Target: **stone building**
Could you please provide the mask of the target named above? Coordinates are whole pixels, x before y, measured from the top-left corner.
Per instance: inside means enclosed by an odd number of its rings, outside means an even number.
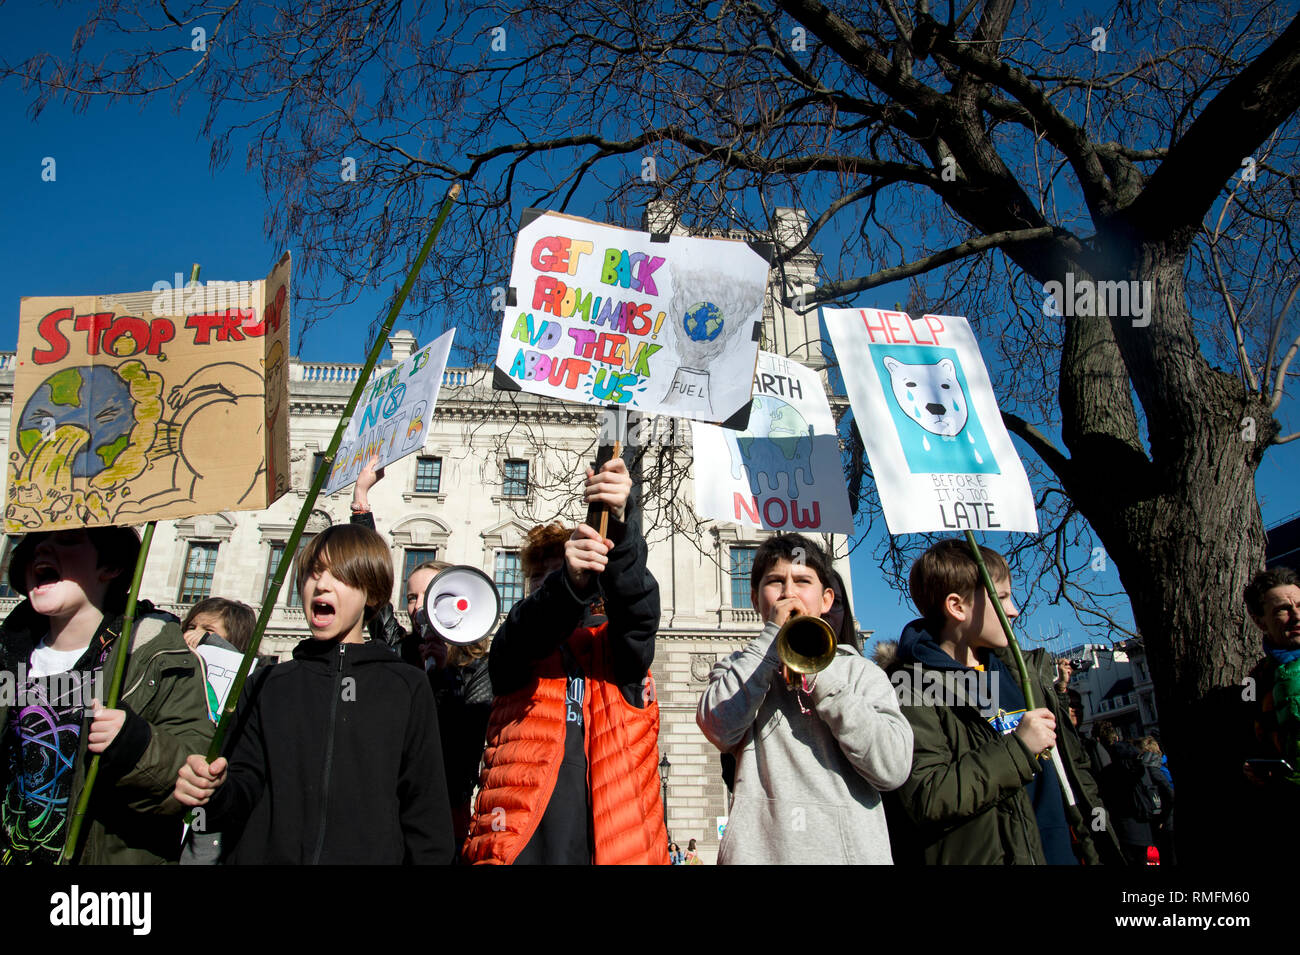
[[[585,406],[492,391],[490,368],[448,368],[423,452],[394,463],[369,496],[379,531],[390,544],[399,579],[393,599],[398,618],[406,626],[403,569],[432,558],[479,567],[495,580],[506,608],[524,594],[518,551],[530,526],[556,519],[576,524],[586,513],[578,504],[582,470],[595,453],[599,412]],[[668,826],[674,841],[697,839],[706,862],[716,857],[718,821],[728,813],[717,752],[695,725],[695,708],[713,662],[748,643],[761,627],[749,600],[749,568],[761,534],[734,525],[695,520],[692,508],[690,427],[664,422],[639,468],[648,490],[645,509],[650,568],[659,583],[662,615],[653,669],[661,710],[661,772],[666,772]],[[221,513],[158,523],[140,594],[181,617],[196,599],[215,594],[260,606],[319,463],[361,369],[359,364],[294,362],[290,365],[291,490],[266,510]],[[800,315],[781,306],[773,290],[764,309],[764,346],[825,372],[817,314]],[[290,580],[278,596],[261,651],[286,657],[307,632],[303,611]],[[351,489],[317,500],[308,527],[308,533],[348,520]],[[815,283],[817,257],[806,250],[784,269],[787,292],[793,296]],[[13,398],[13,354],[0,355],[0,440],[7,443]],[[782,209],[776,235],[760,237],[768,242],[794,242],[802,235],[807,221],[802,212]],[[390,338],[390,364],[408,356],[418,345],[410,331],[400,330]],[[651,208],[645,225],[651,232],[677,231],[665,207]],[[834,554],[846,555],[848,542],[840,535],[821,538]],[[18,600],[6,587],[0,593],[0,613],[10,611]],[[852,590],[847,555],[835,566]],[[838,416],[848,404],[842,399],[832,399]]]
[[[1091,734],[1097,722],[1109,721],[1126,739],[1160,733],[1153,686],[1143,644],[1139,637],[1112,645],[1088,643],[1076,646],[1058,655],[1074,661],[1076,669],[1070,680],[1070,688],[1078,692],[1083,706],[1083,716],[1078,729]]]

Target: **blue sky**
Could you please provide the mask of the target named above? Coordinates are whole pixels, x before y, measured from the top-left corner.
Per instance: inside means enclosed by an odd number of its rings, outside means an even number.
[[[28,96],[12,84],[0,86],[0,121],[5,131],[6,148],[0,151],[0,219],[6,227],[0,237],[0,351],[16,346],[18,305],[20,296],[143,290],[201,262],[203,279],[244,280],[264,276],[280,252],[265,237],[266,202],[257,173],[245,171],[239,146],[231,163],[215,171],[209,168],[208,144],[197,137],[201,111],[194,103],[178,111],[168,102],[118,104],[110,109],[98,104],[81,114],[55,102],[34,122],[27,116]],[[66,53],[75,16],[70,9],[20,9],[0,5],[0,56],[11,63],[41,48]],[[914,616],[906,599],[883,584],[878,565],[871,559],[875,538],[860,545],[853,559],[854,608],[861,625],[889,638]],[[384,291],[364,299],[298,348],[301,359],[359,362],[363,357],[366,330],[383,308]],[[1260,469],[1258,483],[1266,526],[1300,510],[1290,479],[1300,461],[1295,443],[1272,449]],[[1081,641],[1084,633],[1067,610],[1039,604],[1017,629],[1029,644],[1059,624]],[[896,296],[884,288],[855,304],[889,306]],[[1114,572],[1100,575],[1106,590],[1119,590]],[[1288,430],[1300,427],[1300,414],[1283,419]],[[41,178],[53,161],[53,181]]]

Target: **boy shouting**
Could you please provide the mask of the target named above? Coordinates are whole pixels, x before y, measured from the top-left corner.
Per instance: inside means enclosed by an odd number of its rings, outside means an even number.
[[[365,641],[365,622],[392,596],[393,568],[387,544],[371,529],[351,524],[333,526],[314,537],[297,558],[297,584],[312,637],[296,646],[292,661],[263,670],[247,700],[242,700],[230,758],[220,757],[210,764],[200,755],[191,755],[175,781],[175,797],[187,806],[207,806],[207,827],[226,832],[225,862],[266,864],[349,864],[450,863],[453,854],[451,821],[434,700],[425,675],[380,644]]]

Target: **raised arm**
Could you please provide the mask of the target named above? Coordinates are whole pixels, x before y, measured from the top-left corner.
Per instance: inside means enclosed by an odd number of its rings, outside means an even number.
[[[780,679],[781,665],[774,645],[779,626],[774,621],[766,624],[761,634],[746,647],[716,664],[710,673],[709,682],[697,707],[697,724],[708,739],[723,752],[730,752],[741,742],[754,723],[758,712],[774,680]]]
[[[573,631],[581,621],[586,601],[574,593],[563,570],[557,570],[548,576],[538,589],[514,605],[492,641],[489,656],[489,671],[494,693],[499,696],[511,693],[525,685],[532,676],[535,665],[550,655]]]
[[[614,676],[626,700],[633,705],[643,708],[648,701],[643,691],[643,684],[653,661],[656,637],[660,619],[659,587],[647,566],[648,550],[641,529],[641,510],[629,499],[625,512],[626,522],[620,527],[611,524],[611,538],[616,542],[608,556],[608,565],[598,580],[609,624],[607,630]]]
[[[412,658],[409,652],[402,654],[407,633],[395,617],[391,603],[385,603],[367,622],[368,637],[373,641],[385,645],[402,655],[404,660],[417,666],[422,664],[417,658]],[[379,459],[377,455],[372,455],[360,473],[354,486],[350,522],[377,531],[367,492],[384,476],[384,469],[377,467]]]

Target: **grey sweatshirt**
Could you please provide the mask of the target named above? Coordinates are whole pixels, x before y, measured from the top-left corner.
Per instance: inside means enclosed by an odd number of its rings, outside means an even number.
[[[846,645],[816,680],[807,715],[783,679],[775,647],[777,626],[769,622],[758,639],[714,666],[696,714],[700,729],[720,750],[737,754],[735,793],[719,857],[719,864],[776,864],[893,863],[880,793],[898,788],[908,778],[912,761],[912,731],[900,711],[892,685],[880,669]]]

